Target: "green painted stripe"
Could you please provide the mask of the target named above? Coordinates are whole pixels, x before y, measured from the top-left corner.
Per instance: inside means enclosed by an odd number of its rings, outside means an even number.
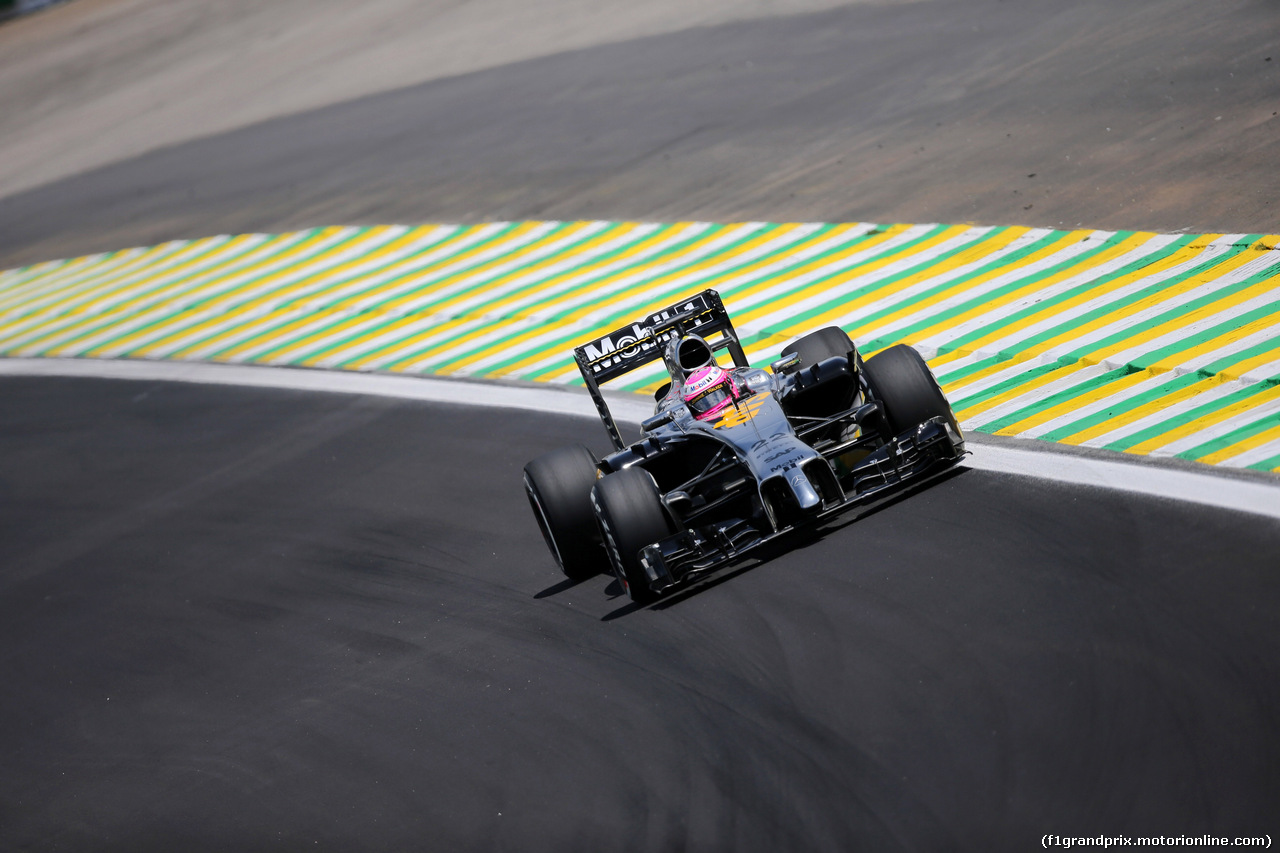
[[[173,288],[169,281],[159,281],[149,288],[138,290],[137,283],[125,284],[118,293],[128,297],[126,301],[131,304],[126,309],[118,306],[99,312],[85,312],[76,308],[83,303],[83,299],[70,306],[62,306],[53,317],[60,317],[68,321],[54,327],[40,337],[24,342],[23,348],[37,345],[38,341],[61,336],[78,327],[86,327],[79,333],[65,340],[59,340],[57,346],[62,347],[91,336],[112,323],[114,318],[123,314],[137,314],[141,307],[132,304],[149,295],[156,297],[153,302],[162,299],[156,294],[170,294]],[[203,246],[203,250],[184,261],[181,265],[192,263],[225,249],[228,239],[220,242],[211,240]],[[93,301],[105,298],[101,293],[95,293]],[[245,252],[252,251],[252,247],[246,247]]]
[[[1265,385],[1258,384],[1244,387],[1220,398],[1195,407],[1136,433],[1109,443],[1106,447],[1113,450],[1123,451],[1207,418],[1241,403],[1247,403],[1251,398],[1270,389]]]
[[[184,315],[189,317],[203,303],[215,298],[211,296],[192,305],[188,305],[179,311],[167,312],[160,315],[154,322],[168,324]],[[355,229],[336,244],[320,247],[313,247],[314,253],[304,259],[309,260],[320,256],[320,251],[331,251],[339,246],[352,242],[368,230],[364,228]],[[321,241],[322,237],[321,229],[316,229],[304,244],[313,241]],[[260,294],[252,293],[241,299],[240,304],[260,298]],[[107,323],[123,315],[127,318],[132,312],[118,312],[114,317],[106,316]],[[250,280],[247,284],[252,284],[275,273],[265,273]]]
[[[1280,470],[1280,453],[1259,462],[1246,466],[1249,469],[1259,471],[1270,472]]]
[[[192,302],[183,303],[177,310],[159,313],[142,329],[155,329],[164,333],[152,341],[149,346],[160,344],[167,340],[180,336],[187,330],[205,320],[204,312],[216,305],[217,312],[226,315],[229,321],[233,320],[235,310],[269,297],[292,285],[292,281],[267,290],[256,290],[255,286],[278,274],[279,270],[272,269],[252,276],[230,292],[209,294]],[[328,246],[321,248],[316,245],[324,240],[324,229],[312,229],[304,241],[291,247],[286,251],[300,251],[299,266],[318,261],[330,253],[357,240],[367,229],[359,229]],[[219,327],[210,330],[194,341],[186,341],[180,349],[188,349],[210,339],[226,329]],[[100,348],[111,347],[120,337],[101,344]],[[127,334],[136,334],[136,328]],[[254,266],[269,266],[269,263]]]
[[[656,266],[672,256],[702,242],[709,240],[721,231],[721,226],[713,226],[708,229],[671,244],[647,258],[624,266],[618,270],[609,272],[608,276],[622,276],[648,266]],[[363,328],[338,342],[309,354],[308,358],[324,357],[329,354],[339,352],[357,339],[375,335],[403,318],[395,317],[375,326]],[[568,302],[575,300],[590,292],[596,281],[589,279],[581,284],[557,294],[557,301]],[[383,345],[389,349],[422,334],[420,330],[410,330]],[[665,227],[652,234],[642,242],[660,242],[667,239],[671,227]],[[547,300],[539,300],[522,310],[526,313],[540,310],[543,306],[556,303]],[[497,300],[492,300],[477,307],[476,313],[488,311]],[[346,364],[366,356],[362,353],[352,356],[338,365]],[[442,336],[432,341],[432,347],[438,347],[447,340]],[[521,319],[504,313],[501,319],[508,320]],[[514,333],[504,339],[509,340],[514,337]]]
[[[1194,238],[1188,236],[1168,246],[1096,279],[1091,279],[1069,289],[1050,296],[1010,315],[1006,321],[1011,325],[1043,314],[1052,314],[1055,308],[1168,258],[1183,250]],[[1070,330],[1114,314],[1157,293],[1166,291],[1196,274],[1193,270],[1185,275],[1173,277],[1117,299],[1063,323],[1057,324],[1019,342],[1017,352],[1026,351],[1055,338]],[[991,333],[992,329],[985,327],[949,340],[948,351],[961,349]],[[1214,265],[1215,260],[1195,269],[1199,270]]]
[[[1257,444],[1239,464],[1266,471],[1280,467],[1280,440],[1270,442],[1277,419],[1252,404],[1280,378],[1247,373],[1280,357],[1280,294],[1280,253],[1275,235],[1243,235],[1211,245],[1214,236],[1079,232],[934,225],[543,223],[510,222],[490,225],[310,229],[227,249],[227,236],[30,265],[0,273],[0,354],[143,355],[360,367],[370,363],[391,372],[455,373],[579,384],[571,348],[703,287],[716,287],[740,321],[751,362],[768,365],[782,342],[837,317],[851,317],[865,353],[903,341],[920,341],[941,360],[938,374],[958,410],[981,431],[1032,429],[1052,441],[1096,435],[1114,450],[1168,446],[1182,458],[1203,458],[1243,442]],[[637,392],[656,385],[661,372],[652,367],[617,384]],[[1079,371],[1110,352],[1129,362],[1114,369]],[[1165,379],[1124,379],[1143,369],[1172,370]],[[1165,401],[1176,409],[1153,422]],[[1196,431],[1201,422],[1224,435]],[[1225,394],[1224,380],[1242,384]]]
[[[1118,232],[1113,237],[1100,241],[1099,245],[1054,265],[1031,277],[1019,277],[994,290],[963,302],[953,307],[928,316],[905,328],[897,329],[892,337],[871,338],[865,346],[874,351],[904,340],[910,340],[925,330],[951,319],[967,314],[983,305],[1024,290],[1038,278],[1049,278],[1074,269],[1087,267],[1097,256],[1110,250],[1114,245],[1131,236],[1134,232]]]
[[[780,226],[770,225],[758,231],[752,231],[722,246],[713,254],[664,273],[658,279],[680,278],[686,269],[719,264],[720,259],[749,242],[773,233]],[[581,306],[574,301],[570,301],[562,307],[558,303],[546,303],[533,310],[539,315],[540,325],[550,328],[557,327]],[[562,335],[540,349],[554,352],[569,351],[584,339],[583,331],[567,325]],[[635,318],[633,309],[622,309],[608,314],[598,323],[603,327],[613,328]],[[662,302],[669,290],[651,280],[643,283],[645,290],[653,293],[656,302]],[[388,365],[388,370],[418,360],[420,354],[429,349],[429,345],[413,351],[412,355],[400,359]],[[500,348],[527,330],[518,329],[488,345],[486,349]],[[682,287],[686,291],[696,291],[708,286],[707,282],[716,277],[715,273],[708,273],[707,277]],[[495,371],[525,359],[525,355],[515,355],[493,366]],[[754,258],[740,262],[737,267],[757,265],[762,258]],[[471,356],[472,350],[464,349],[456,353],[462,357]],[[569,365],[573,364],[571,352],[564,361]]]
[[[1075,420],[1039,436],[1048,441],[1061,441],[1071,436],[1100,425],[1145,406],[1163,397],[1202,382],[1204,377],[1197,373],[1172,377],[1147,392],[1113,402],[1103,411]]]
[[[352,321],[356,317],[380,313],[376,311],[353,312],[349,311],[330,311],[324,308],[318,308],[309,313],[328,316],[328,321],[320,326],[307,328],[289,336],[280,338],[275,346],[258,354],[260,360],[271,360],[280,352],[297,346],[300,340],[322,334]],[[563,258],[576,256],[578,247],[588,242],[596,241],[619,229],[615,225],[613,229],[586,234],[555,252],[532,260],[502,273],[502,277],[518,276],[523,272],[556,263]],[[567,267],[563,274],[582,269],[622,253],[641,238],[637,238],[609,252]],[[296,363],[305,359],[307,355],[300,355],[288,363]],[[470,309],[478,313],[485,309],[478,305]],[[450,296],[450,301],[467,294],[461,293]],[[467,293],[475,292],[479,286],[469,289]],[[499,297],[495,297],[490,302],[496,301]]]
[[[1214,453],[1267,430],[1280,426],[1280,416],[1271,413],[1224,435],[1177,454],[1176,458],[1194,461]]]
[[[175,301],[180,301],[185,292],[192,287],[191,281],[172,291],[167,299],[159,300],[153,305],[166,306]],[[104,322],[100,324],[100,328],[105,329],[112,327],[126,312],[117,311],[112,314],[104,315]],[[167,319],[178,316],[181,312],[170,309],[161,312],[158,322],[163,322]],[[272,242],[293,244],[290,238],[297,235],[282,235]],[[318,234],[321,229],[314,229],[308,232],[302,232],[304,239],[297,242],[304,242],[308,235]],[[197,276],[192,282],[209,281],[205,276]],[[141,314],[146,312],[137,312]]]
[[[994,421],[984,425],[982,431],[995,433],[1021,421],[1095,390],[1100,387],[1138,371],[1128,367],[1121,367],[1104,373],[1096,377],[1088,378],[1066,390],[1045,394],[1029,404]]]

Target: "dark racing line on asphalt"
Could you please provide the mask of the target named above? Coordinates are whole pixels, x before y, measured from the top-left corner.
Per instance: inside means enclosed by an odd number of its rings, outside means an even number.
[[[736,568],[660,607],[633,609],[604,576],[572,586],[558,579],[521,491],[520,468],[533,455],[577,440],[604,450],[600,424],[580,419],[353,396],[148,382],[0,379],[0,631],[2,635],[0,846],[108,849],[406,849],[1024,849],[1045,834],[1259,834],[1280,793],[1280,642],[1273,615],[1280,610],[1280,524],[1223,510],[968,470],[760,562]]]

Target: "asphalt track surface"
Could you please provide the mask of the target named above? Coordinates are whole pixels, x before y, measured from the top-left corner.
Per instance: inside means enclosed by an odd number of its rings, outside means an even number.
[[[972,470],[655,608],[634,610],[607,578],[560,584],[521,494],[520,467],[536,453],[577,440],[603,451],[600,425],[579,419],[339,395],[124,381],[4,378],[0,393],[0,849],[157,850],[357,849],[526,850],[1029,849],[1045,834],[1275,834],[1280,787],[1279,525],[1256,516]],[[1167,230],[1278,232],[1275,95],[1280,88],[1280,12],[1261,0],[1092,2],[956,0],[869,6],[700,28],[543,57],[380,94],[183,143],[0,199],[0,267],[180,237],[346,223],[558,218],[928,221]],[[53,111],[74,81],[49,80],[33,109]]]
[[[1272,834],[1280,790],[1279,524],[1225,511],[969,470],[761,562],[726,571],[687,596],[636,610],[603,575],[576,585],[560,582],[525,503],[519,470],[535,454],[576,440],[604,450],[600,425],[581,419],[344,395],[147,382],[10,377],[0,382],[0,546],[0,845],[5,849],[181,850],[335,849],[656,850],[1031,849],[1043,834]]]

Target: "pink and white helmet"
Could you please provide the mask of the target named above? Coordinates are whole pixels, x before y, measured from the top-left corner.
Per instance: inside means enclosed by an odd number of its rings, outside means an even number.
[[[730,374],[715,364],[698,369],[688,376],[681,391],[683,400],[698,420],[711,420],[718,416],[720,412],[739,396]]]

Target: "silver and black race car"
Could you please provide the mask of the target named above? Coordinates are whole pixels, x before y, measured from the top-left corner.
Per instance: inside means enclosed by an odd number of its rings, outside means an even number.
[[[836,327],[823,328],[791,342],[767,371],[751,368],[719,293],[710,289],[575,349],[575,358],[615,450],[599,460],[583,445],[562,448],[534,459],[524,468],[524,483],[534,515],[559,568],[570,579],[584,579],[610,567],[632,600],[644,603],[682,583],[734,561],[765,543],[943,471],[965,456],[964,437],[948,402],[920,354],[906,345],[893,346],[864,361],[848,334]],[[662,358],[672,381],[656,392],[656,413],[641,424],[641,438],[625,443],[600,389],[602,384]],[[716,411],[702,410],[703,399],[687,384],[715,369],[715,353],[724,349],[733,360],[734,394],[716,397]]]

